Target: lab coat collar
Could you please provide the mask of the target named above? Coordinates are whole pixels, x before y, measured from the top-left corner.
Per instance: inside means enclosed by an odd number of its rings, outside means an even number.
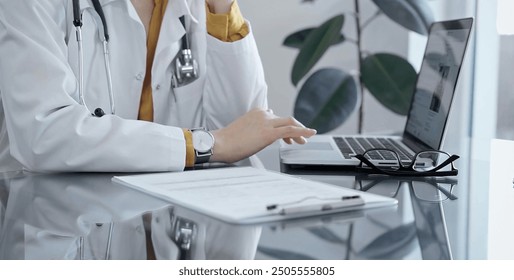
[[[189,3],[198,0],[170,0],[168,6],[172,6],[173,12],[174,14],[179,15],[187,15],[191,16],[192,20],[196,23],[198,22],[197,20],[192,14],[190,10],[190,6]],[[93,6],[91,0],[80,0],[80,4],[82,9],[86,7],[91,7]],[[112,2],[119,1],[123,1],[127,3],[127,4],[131,1],[129,0],[100,0],[101,5],[104,6]]]
[[[191,0],[187,1],[188,0],[170,0],[168,6],[168,7],[171,6],[172,11],[173,15],[177,15],[177,17],[179,17],[183,15],[187,15],[193,22],[197,24],[198,20],[193,15],[193,14],[190,9],[190,4]],[[194,0],[192,1],[196,1],[198,0]]]
[[[172,15],[172,17],[178,18],[183,15],[187,15],[193,23],[198,24],[198,21],[191,11],[189,3],[198,0],[169,0],[166,12],[167,15]],[[101,5],[104,6],[112,2],[119,1],[123,1],[128,7],[129,14],[132,16],[137,16],[137,20],[139,18],[135,10],[129,0],[100,0]],[[91,0],[80,0],[80,5],[82,10],[83,10],[89,7],[93,7]],[[169,20],[166,23],[166,18],[170,18],[170,16],[164,18],[163,26],[170,23]]]
[[[170,0],[166,9],[165,15],[162,22],[160,36],[169,36],[166,41],[169,43],[170,41],[173,42],[179,41],[186,32],[179,20],[180,16],[186,15],[187,20],[186,21],[190,19],[190,24],[198,24],[198,20],[193,15],[190,9],[190,6],[186,0]],[[164,40],[158,40],[161,42]],[[157,48],[159,49],[159,45]]]
[[[115,2],[120,1],[124,2],[125,8],[128,14],[131,19],[142,24],[138,14],[131,2],[130,1],[132,0],[100,0],[100,4],[104,7],[111,3]],[[82,11],[89,8],[92,9],[94,8],[93,4],[91,0],[79,0],[80,6]]]
[[[93,7],[91,0],[80,0],[81,9],[83,9],[87,7]],[[100,0],[100,4],[103,6],[104,6],[112,2],[117,1],[123,1],[128,2],[131,0]]]
[[[116,1],[121,1],[119,0],[100,0],[101,4],[104,5],[105,5],[111,2]],[[124,1],[128,1],[130,0],[126,0]]]
[[[179,42],[186,32],[179,19],[181,16],[186,15],[187,20],[186,24],[194,25],[199,23],[197,18],[191,10],[191,7],[204,7],[203,4],[203,0],[169,0],[161,26],[161,29],[155,53],[154,61],[161,61],[158,63],[154,63],[153,65],[152,73],[163,73],[165,69],[160,69],[168,66],[179,51],[180,43],[176,44]],[[99,0],[103,6],[116,1],[121,1],[125,2],[126,8],[129,15],[132,19],[138,22],[141,22],[137,13],[137,12],[129,0]],[[81,8],[83,10],[90,7],[93,7],[91,0],[80,0]],[[197,5],[196,1],[201,1],[202,5]]]
[[[103,6],[115,1],[123,1],[128,2],[131,0],[100,0],[101,5]],[[86,1],[90,1],[92,0],[88,0]]]

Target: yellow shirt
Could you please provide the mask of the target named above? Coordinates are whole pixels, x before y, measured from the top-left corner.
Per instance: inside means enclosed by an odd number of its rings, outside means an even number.
[[[154,0],[154,6],[152,15],[148,29],[147,40],[146,74],[143,83],[138,118],[140,120],[153,121],[153,105],[151,81],[152,80],[151,71],[161,27],[162,19],[163,19],[168,0]]]
[[[151,72],[162,21],[169,0],[154,0],[155,5],[153,11],[148,31],[147,46],[147,60],[145,80],[144,79],[138,118],[140,120],[153,121],[153,104],[151,82]],[[207,32],[212,36],[224,42],[233,42],[243,38],[250,32],[241,13],[236,0],[234,1],[228,14],[213,14],[206,3],[207,23]],[[192,140],[192,133],[187,129],[183,129],[186,142],[186,156],[185,163],[186,167],[194,166],[195,156]]]

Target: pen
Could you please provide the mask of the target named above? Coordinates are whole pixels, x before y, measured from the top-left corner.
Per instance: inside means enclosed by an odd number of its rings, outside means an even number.
[[[277,212],[281,215],[285,215],[299,213],[304,213],[322,211],[327,211],[331,210],[336,209],[364,204],[364,200],[358,195],[352,196],[345,196],[341,197],[341,200],[335,201],[329,203],[315,204],[308,205],[288,206],[284,206]],[[269,205],[265,208],[268,210],[273,210],[277,209],[280,205],[275,204],[273,205]]]

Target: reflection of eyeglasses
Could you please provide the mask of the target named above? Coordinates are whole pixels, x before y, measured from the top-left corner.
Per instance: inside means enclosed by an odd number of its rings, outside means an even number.
[[[373,189],[373,193],[375,193],[391,197],[396,197],[402,184],[406,182],[416,198],[423,201],[432,202],[440,202],[448,199],[455,200],[458,198],[453,194],[453,188],[458,182],[457,180],[448,178],[438,178],[434,177],[428,178],[417,178],[407,177],[403,178],[399,177],[376,177],[364,175],[365,176],[356,176],[356,181],[359,183],[360,191],[367,191],[377,186],[377,188]],[[366,181],[370,181],[367,184]]]
[[[358,171],[365,171],[368,173],[373,173],[384,174],[394,176],[454,176],[458,174],[458,170],[454,167],[453,162],[460,157],[457,155],[451,155],[442,151],[423,151],[416,154],[412,160],[402,158],[394,150],[380,148],[367,150],[362,154],[353,156],[361,161],[358,167]]]

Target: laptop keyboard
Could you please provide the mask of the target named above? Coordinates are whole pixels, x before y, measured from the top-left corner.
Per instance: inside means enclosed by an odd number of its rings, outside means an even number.
[[[363,154],[367,150],[375,148],[383,148],[395,151],[400,157],[400,161],[409,161],[413,155],[413,154],[402,147],[397,141],[387,138],[342,137],[333,137],[336,144],[342,153],[345,159],[351,159],[353,155],[358,154]],[[385,153],[380,153],[379,151],[369,152],[368,154],[372,160],[390,160],[395,158],[391,154]]]

